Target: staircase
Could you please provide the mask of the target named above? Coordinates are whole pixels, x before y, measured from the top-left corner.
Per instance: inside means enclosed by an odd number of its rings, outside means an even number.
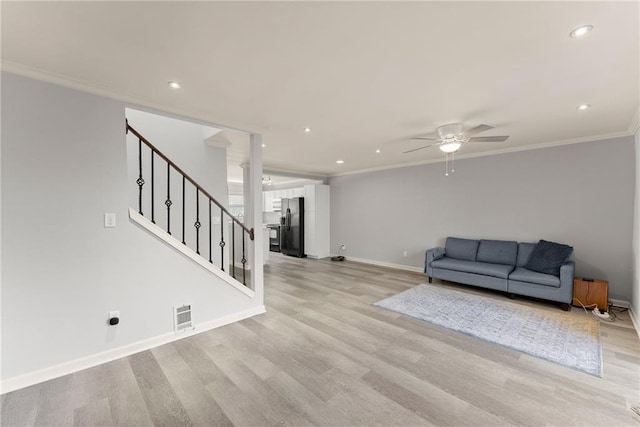
[[[130,208],[130,217],[133,221],[194,261],[248,295],[253,294],[247,281],[249,274],[247,264],[248,240],[254,241],[254,229],[246,226],[190,176],[130,125],[127,120],[126,133],[137,137],[138,161],[136,184],[138,188],[137,195],[137,209]]]

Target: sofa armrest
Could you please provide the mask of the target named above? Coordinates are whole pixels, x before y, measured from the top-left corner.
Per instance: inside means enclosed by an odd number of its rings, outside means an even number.
[[[441,247],[438,247],[427,250],[425,256],[425,265],[424,272],[428,277],[432,277],[432,273],[431,262],[438,259],[443,257],[446,253],[445,248]]]
[[[560,269],[560,294],[561,302],[571,304],[573,300],[573,285],[575,273],[575,262],[571,261],[568,261],[562,265]]]

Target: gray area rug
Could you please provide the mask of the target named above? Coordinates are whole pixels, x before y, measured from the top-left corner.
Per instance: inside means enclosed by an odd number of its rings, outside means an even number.
[[[381,307],[516,350],[600,377],[602,373],[602,357],[599,328],[599,322],[595,319],[571,315],[558,309],[557,312],[530,307],[440,287],[436,285],[423,284],[373,304]]]

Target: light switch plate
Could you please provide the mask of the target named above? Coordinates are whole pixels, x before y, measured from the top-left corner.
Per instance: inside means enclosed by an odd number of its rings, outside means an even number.
[[[116,214],[114,213],[105,213],[104,216],[104,227],[107,228],[111,228],[116,227]]]

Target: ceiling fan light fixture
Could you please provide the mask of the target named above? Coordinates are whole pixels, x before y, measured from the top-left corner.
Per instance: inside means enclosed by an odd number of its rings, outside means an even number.
[[[447,139],[459,136],[462,132],[462,125],[458,123],[453,123],[446,125],[440,126],[437,131],[441,139]]]
[[[451,141],[453,142],[446,142],[440,145],[439,144],[439,149],[444,152],[447,153],[452,153],[456,151],[460,148],[462,144],[461,143],[456,141]]]

